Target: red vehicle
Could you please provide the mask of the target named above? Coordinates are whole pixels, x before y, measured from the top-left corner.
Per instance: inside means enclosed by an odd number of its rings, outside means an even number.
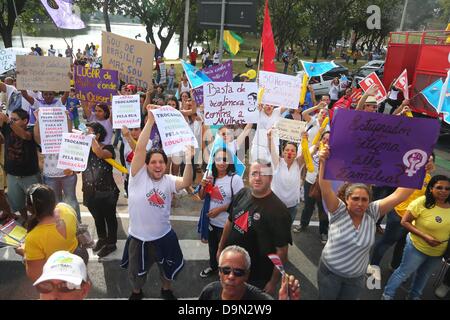
[[[383,84],[387,90],[394,79],[398,77],[405,68],[407,69],[409,84],[412,84],[409,92],[411,99],[411,107],[415,116],[420,116],[437,118],[439,116],[436,111],[426,100],[420,92],[439,78],[446,78],[448,69],[450,68],[450,41],[446,41],[450,35],[450,31],[426,31],[422,32],[390,32],[384,72]],[[442,133],[446,134],[450,134],[450,126],[441,120],[442,126]]]

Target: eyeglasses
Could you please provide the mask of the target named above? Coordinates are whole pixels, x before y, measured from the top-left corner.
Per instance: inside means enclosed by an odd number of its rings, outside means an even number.
[[[226,267],[218,267],[219,271],[225,275],[228,275],[232,273],[237,277],[243,277],[247,273],[246,270],[238,268],[233,268],[225,266]]]
[[[434,186],[436,187],[432,187],[437,190],[441,190],[450,191],[450,187],[438,186]]]
[[[255,172],[251,172],[251,176],[254,177],[270,176],[272,175],[272,174],[264,172],[253,171]]]
[[[39,293],[47,294],[52,292],[55,291],[62,293],[67,293],[72,292],[76,290],[80,290],[81,289],[81,285],[76,285],[66,281],[56,284],[50,281],[44,281],[35,286],[37,287],[36,288]]]

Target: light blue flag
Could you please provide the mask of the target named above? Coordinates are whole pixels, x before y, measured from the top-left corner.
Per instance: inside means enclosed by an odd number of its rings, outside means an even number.
[[[308,77],[319,76],[337,67],[339,66],[334,63],[334,61],[328,62],[322,62],[316,63],[304,61],[301,61],[304,70],[308,75]]]
[[[213,161],[215,153],[219,150],[225,148],[227,148],[225,141],[218,135],[216,135],[212,149],[210,155],[207,167],[207,172],[212,170]],[[233,162],[235,166],[236,172],[239,176],[243,177],[245,170],[245,166],[237,156],[235,153],[233,156]]]
[[[430,105],[437,111],[439,107],[439,103],[444,84],[441,78],[436,81],[421,91],[422,94]],[[448,92],[449,89],[447,85],[447,92],[445,97],[442,103],[441,113],[443,113],[445,122],[450,123],[450,96]]]
[[[205,74],[190,64],[185,62],[186,61],[181,60],[182,65],[187,77],[190,84],[193,89],[197,88],[201,86],[205,83],[208,82],[212,82],[212,80]]]

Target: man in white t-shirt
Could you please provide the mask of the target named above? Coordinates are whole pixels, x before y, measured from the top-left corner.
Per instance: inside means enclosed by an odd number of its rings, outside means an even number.
[[[48,50],[48,56],[56,56],[56,50],[54,49],[52,44],[51,44],[49,49]]]

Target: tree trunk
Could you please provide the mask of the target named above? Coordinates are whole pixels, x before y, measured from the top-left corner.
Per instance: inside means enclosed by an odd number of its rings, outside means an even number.
[[[316,50],[315,55],[313,61],[313,62],[317,62],[320,50],[320,48],[322,40],[317,40]]]
[[[160,52],[161,56],[164,56],[164,53],[168,46],[175,32],[175,28],[173,27],[170,29],[169,30],[168,35],[165,37],[162,36],[162,28],[159,29],[158,34],[158,38],[160,39],[161,43],[160,48]]]
[[[108,32],[111,32],[111,26],[109,16],[109,12],[108,14],[109,8],[109,1],[111,0],[104,0],[103,7],[103,15],[106,28],[107,33]]]
[[[184,36],[184,32],[180,32],[179,43],[179,59],[183,59],[183,55],[184,51],[183,48]]]
[[[158,45],[157,47],[156,42],[154,38],[152,29],[151,24],[150,26],[146,26],[146,31],[147,33],[146,38],[146,42],[148,43],[152,42],[151,43],[155,45],[155,57],[159,56],[160,55]]]
[[[3,41],[5,49],[6,48],[12,47],[12,30],[6,29],[2,30],[1,29],[1,34]]]

